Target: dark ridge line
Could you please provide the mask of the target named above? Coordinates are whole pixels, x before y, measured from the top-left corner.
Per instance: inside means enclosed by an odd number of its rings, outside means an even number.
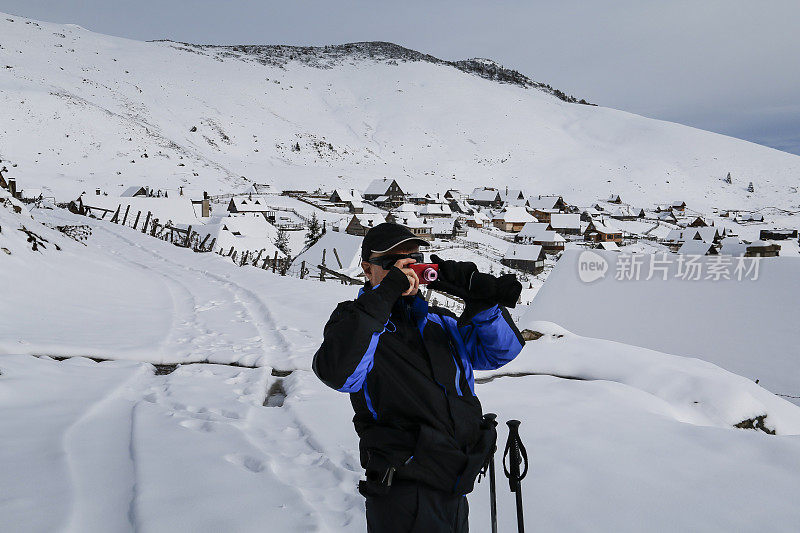
[[[216,51],[227,57],[242,59],[239,54],[247,54],[263,65],[270,65],[282,68],[289,61],[296,60],[318,68],[332,68],[332,65],[348,57],[379,60],[425,61],[433,64],[444,65],[493,81],[512,84],[525,88],[536,88],[569,103],[596,106],[583,98],[579,99],[547,84],[535,81],[516,70],[503,67],[494,61],[477,58],[450,61],[442,59],[389,42],[379,41],[368,41],[348,43],[337,45],[311,46],[243,44],[239,45],[221,45],[199,44],[163,39],[156,39],[147,42],[161,42],[185,46],[198,53],[205,51]]]
[[[498,378],[511,377],[540,376],[550,376],[562,379],[585,381],[595,381],[585,378],[549,373],[527,372],[516,372],[514,373],[503,373],[481,378],[476,378],[474,382],[481,384],[488,383]]]

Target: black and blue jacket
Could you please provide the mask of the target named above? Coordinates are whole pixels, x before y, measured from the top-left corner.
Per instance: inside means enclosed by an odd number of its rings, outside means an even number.
[[[398,268],[392,268],[380,284],[373,288],[367,282],[356,299],[339,303],[324,328],[324,339],[313,360],[313,371],[327,385],[339,391],[349,393],[355,413],[353,421],[360,440],[361,463],[369,475],[381,475],[389,468],[396,470],[397,478],[414,479],[443,490],[463,494],[471,491],[474,479],[494,445],[495,431],[482,426],[482,407],[475,393],[473,370],[495,369],[513,360],[523,347],[524,341],[505,308],[496,305],[475,314],[467,324],[459,325],[456,315],[445,309],[431,306],[420,296],[401,297],[409,285],[406,277]]]

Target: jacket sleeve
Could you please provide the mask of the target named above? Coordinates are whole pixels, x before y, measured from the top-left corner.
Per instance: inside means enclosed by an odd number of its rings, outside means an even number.
[[[498,305],[481,311],[474,315],[469,323],[459,328],[465,347],[474,369],[479,370],[490,370],[498,368],[513,360],[520,352],[525,344],[521,334],[511,318],[506,308]]]
[[[400,296],[409,286],[408,278],[394,266],[381,282],[373,290],[365,290],[356,300],[339,303],[324,328],[323,341],[313,358],[313,371],[326,385],[341,392],[356,392],[360,390],[365,379],[373,364],[373,360],[379,337],[383,332],[390,316],[393,305]]]

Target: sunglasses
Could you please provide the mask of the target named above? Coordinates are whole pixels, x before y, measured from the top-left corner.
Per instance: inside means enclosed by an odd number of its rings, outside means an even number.
[[[413,253],[403,254],[391,254],[368,259],[367,262],[379,266],[385,270],[389,270],[398,260],[409,258],[414,259],[416,263],[420,263],[424,262],[424,257],[422,252],[414,252]]]

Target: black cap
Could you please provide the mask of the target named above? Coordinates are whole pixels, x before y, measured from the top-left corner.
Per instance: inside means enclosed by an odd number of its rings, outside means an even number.
[[[362,259],[366,260],[374,252],[378,253],[385,252],[398,245],[405,242],[412,242],[421,246],[429,246],[428,242],[412,233],[408,228],[399,224],[385,222],[371,228],[366,234],[362,243]]]

